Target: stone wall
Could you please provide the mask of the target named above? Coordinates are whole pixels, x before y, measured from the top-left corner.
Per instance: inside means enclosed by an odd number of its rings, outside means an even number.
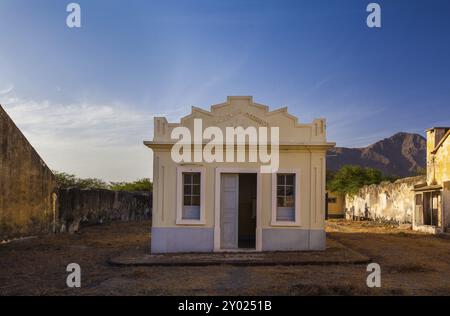
[[[59,206],[59,219],[58,224],[60,232],[75,232],[79,230],[80,225],[99,224],[116,220],[127,221],[140,221],[151,217],[152,199],[151,193],[139,192],[130,192],[103,190],[87,190],[75,189],[60,189],[58,202]]]
[[[151,193],[129,192],[118,192],[106,190],[84,190],[76,189],[58,190],[55,176],[0,105],[0,241],[55,232],[74,232],[78,230],[81,224],[96,224],[116,220],[130,221],[146,219],[151,216],[152,199]]]
[[[55,222],[58,216],[56,205],[56,181],[51,171],[0,105],[0,241],[2,240],[51,232],[55,229]]]
[[[357,195],[351,196],[346,196],[345,206],[346,210],[346,219],[352,219],[361,218],[399,223],[412,223],[412,219],[414,207],[414,193],[412,190],[415,184],[426,182],[426,176],[419,176],[417,177],[406,178],[398,180],[393,183],[389,182],[383,182],[379,185],[372,185],[361,188]]]

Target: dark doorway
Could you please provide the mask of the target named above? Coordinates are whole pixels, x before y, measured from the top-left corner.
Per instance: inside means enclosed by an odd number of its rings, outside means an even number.
[[[257,174],[239,174],[239,210],[238,233],[238,248],[256,248],[256,210],[257,188]]]
[[[431,193],[427,192],[425,193],[424,194],[423,218],[423,221],[424,225],[432,225],[432,221],[431,202]]]
[[[440,227],[439,216],[441,201],[441,196],[440,192],[432,191],[434,192],[425,192],[423,196],[423,225],[429,225],[433,226]]]

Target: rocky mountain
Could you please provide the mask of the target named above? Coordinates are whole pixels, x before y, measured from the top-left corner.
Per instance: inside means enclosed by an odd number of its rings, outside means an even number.
[[[327,166],[328,170],[338,170],[345,165],[358,165],[362,167],[368,167],[375,168],[383,172],[383,174],[388,175],[404,177],[416,175],[418,171],[425,169],[426,165],[426,139],[422,136],[418,134],[404,133],[397,133],[391,137],[384,139],[364,148],[351,148],[337,147],[330,150],[327,155]]]

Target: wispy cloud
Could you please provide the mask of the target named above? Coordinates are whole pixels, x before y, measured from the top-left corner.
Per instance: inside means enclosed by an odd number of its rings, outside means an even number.
[[[30,142],[39,152],[50,168],[73,173],[83,177],[97,177],[112,181],[127,180],[151,176],[151,151],[143,145],[142,140],[151,139],[153,132],[153,115],[173,116],[173,113],[152,113],[134,109],[129,106],[121,104],[53,104],[47,101],[39,102],[6,96],[0,99],[3,106]]]
[[[365,121],[376,115],[378,115],[386,111],[386,108],[382,107],[375,107],[355,105],[352,106],[348,105],[337,110],[331,111],[332,115],[329,115],[330,118],[328,124],[329,127],[337,130],[345,128],[351,126],[357,122]]]
[[[6,95],[10,93],[14,90],[14,85],[11,84],[6,87],[0,87],[0,96]]]

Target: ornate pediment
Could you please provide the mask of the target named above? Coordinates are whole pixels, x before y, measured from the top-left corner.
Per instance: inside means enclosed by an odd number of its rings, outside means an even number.
[[[239,126],[244,128],[251,127],[279,127],[280,131],[280,142],[298,144],[317,142],[321,143],[326,142],[325,133],[326,128],[324,119],[318,119],[309,124],[300,124],[295,116],[289,114],[286,107],[271,111],[268,106],[254,103],[252,97],[228,97],[226,102],[221,104],[213,105],[209,111],[196,107],[192,107],[192,113],[182,118],[179,123],[168,123],[165,118],[155,118],[155,140],[165,141],[170,142],[171,129],[181,126],[187,127],[193,129],[195,119],[202,119],[203,128],[215,126],[224,129],[227,127],[235,127]]]
[[[243,111],[239,109],[226,114],[221,115],[213,118],[211,121],[212,124],[219,127],[240,126],[246,128],[250,126],[259,127],[268,127],[271,125],[267,121],[262,119],[251,113]]]

